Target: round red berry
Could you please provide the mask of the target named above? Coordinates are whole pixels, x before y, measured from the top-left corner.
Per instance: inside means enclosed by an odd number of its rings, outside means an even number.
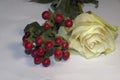
[[[46,49],[51,50],[54,46],[53,42],[51,41],[47,41],[45,45]]]
[[[37,49],[37,53],[39,56],[43,56],[44,54],[44,49],[43,48],[39,48]]]
[[[55,59],[56,58],[61,58],[62,56],[62,51],[58,49],[57,48],[54,52]]]
[[[54,17],[56,23],[61,23],[64,19],[64,18],[62,14],[56,14]]]
[[[42,63],[44,67],[48,67],[50,64],[50,59],[48,58],[44,58],[42,62]]]
[[[25,32],[25,36],[28,37],[30,36],[30,32]]]
[[[25,32],[24,36],[22,38],[23,43],[24,43],[28,42],[28,38],[30,35],[30,33],[29,32]]]
[[[32,52],[31,56],[32,54],[32,57],[36,57],[37,55],[37,49],[33,49]]]
[[[46,20],[50,19],[50,15],[51,15],[49,11],[44,11],[42,14],[42,18]]]
[[[56,44],[61,45],[62,43],[62,37],[58,36],[54,38],[56,39],[55,40]]]
[[[64,22],[66,27],[71,27],[73,25],[73,21],[70,19],[66,19],[68,20],[64,20],[66,21]]]
[[[62,49],[68,49],[69,45],[68,41],[63,41],[62,44]]]
[[[35,56],[37,57],[34,57],[34,63],[36,64],[40,64],[42,60],[39,56]]]
[[[33,43],[29,41],[28,41],[24,43],[24,46],[26,50],[32,50],[33,46]]]
[[[22,38],[23,43],[26,43],[28,40],[26,36],[24,35]]]
[[[49,23],[45,23],[44,26],[45,29],[49,29],[51,27]]]
[[[35,42],[37,46],[39,46],[44,43],[44,41],[43,37],[39,36],[35,38]]]
[[[63,58],[64,60],[68,60],[70,56],[70,52],[67,51],[63,53]]]

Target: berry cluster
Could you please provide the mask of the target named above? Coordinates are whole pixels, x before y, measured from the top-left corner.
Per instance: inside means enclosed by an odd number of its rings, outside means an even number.
[[[60,26],[63,25],[65,25],[67,27],[71,27],[73,23],[71,19],[65,19],[63,15],[61,14],[54,14],[54,15],[49,11],[44,11],[42,14],[42,18],[47,21],[41,26],[36,22],[29,24],[25,27],[24,32],[25,33],[22,39],[23,41],[23,45],[25,49],[25,51],[27,54],[31,54],[31,55],[33,58],[35,64],[40,64],[41,62],[43,66],[48,67],[50,64],[51,63],[50,56],[54,56],[55,60],[61,60],[61,59],[65,60],[69,59],[70,55],[70,52],[68,50],[69,44],[67,40],[66,40],[62,37],[57,34],[58,31]]]
[[[46,20],[50,20],[51,19],[54,18],[54,21],[52,21],[59,24],[63,22],[66,28],[67,27],[71,27],[73,24],[72,19],[68,18],[69,19],[65,19],[63,15],[59,13],[57,13],[52,16],[50,11],[44,11],[42,14],[42,18]],[[49,24],[45,24],[45,28],[48,28],[48,25],[50,28],[50,25]],[[51,18],[51,17],[52,17],[52,18]]]

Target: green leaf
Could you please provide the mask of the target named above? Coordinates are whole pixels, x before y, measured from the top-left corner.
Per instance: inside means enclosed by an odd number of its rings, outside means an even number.
[[[33,33],[38,32],[39,33],[44,31],[44,28],[37,23],[39,22],[34,22],[29,24],[25,27],[24,32],[29,32]]]
[[[38,22],[34,22],[29,24],[25,27],[24,32],[29,32],[30,34],[29,38],[28,36],[29,41],[32,41],[33,42],[35,37],[40,35],[45,31],[42,25],[41,27]]]
[[[78,2],[75,0],[55,0],[51,5],[52,9],[55,10],[55,13],[60,13],[64,15],[65,17],[69,17],[73,19],[78,15],[83,12],[80,2],[78,5]]]
[[[55,34],[51,32],[53,31],[50,29],[48,30],[47,30],[41,35],[43,36],[45,40],[54,40]]]

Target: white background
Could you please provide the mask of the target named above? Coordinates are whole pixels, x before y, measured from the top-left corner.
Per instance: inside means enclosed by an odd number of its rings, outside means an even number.
[[[0,80],[120,80],[120,36],[119,34],[116,40],[116,50],[112,53],[108,55],[105,56],[103,55],[99,57],[93,59],[87,60],[84,58],[80,56],[76,55],[72,55],[68,61],[56,62],[53,59],[50,67],[45,68],[41,65],[34,65],[33,61],[31,57],[24,54],[24,49],[22,45],[22,42],[23,30],[27,24],[32,22],[37,21],[41,24],[45,21],[41,18],[41,14],[43,11],[48,9],[50,4],[46,4],[46,5],[36,3],[28,2],[30,0],[0,0]],[[86,11],[90,10],[92,11],[103,18],[109,23],[113,25],[117,25],[120,26],[120,0],[99,0],[99,7],[96,9],[93,4],[92,6],[91,4],[85,5],[84,10]]]

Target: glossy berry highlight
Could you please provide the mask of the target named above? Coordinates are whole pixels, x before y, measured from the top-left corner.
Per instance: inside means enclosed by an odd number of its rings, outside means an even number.
[[[38,48],[37,51],[38,56],[43,56],[45,52],[43,48]]]
[[[64,19],[64,18],[62,14],[56,14],[54,17],[56,23],[61,23]]]
[[[62,42],[62,49],[68,49],[69,45],[68,40],[67,42],[66,40]]]
[[[46,20],[50,19],[51,14],[50,13],[49,11],[44,11],[42,14],[42,18]]]
[[[47,41],[45,45],[45,46],[47,50],[51,50],[54,46],[53,42],[51,41]]]
[[[33,46],[33,43],[29,41],[24,43],[25,50],[32,50]]]
[[[54,52],[54,57],[59,59],[60,58],[62,57],[62,51],[58,49],[57,48]]]
[[[56,36],[55,39],[55,41],[57,45],[61,45],[62,43],[62,37],[60,36]]]
[[[39,56],[35,56],[37,57],[34,57],[34,63],[36,64],[40,64],[41,62],[41,58]]]
[[[33,57],[39,56],[38,55],[38,53],[37,49],[33,49],[31,55]]]
[[[49,66],[51,62],[49,58],[47,57],[48,58],[44,58],[42,62],[42,64],[44,67],[48,67]]]
[[[64,60],[68,60],[70,56],[70,52],[66,51],[67,52],[63,52],[63,58]]]
[[[51,27],[49,23],[45,23],[44,26],[44,28],[47,30],[51,28],[49,27]]]
[[[66,27],[72,27],[73,23],[72,19],[67,19],[67,21],[66,19],[64,23]]]
[[[43,37],[39,36],[38,35],[35,39],[35,44],[38,46],[42,45],[44,42],[44,41]]]

